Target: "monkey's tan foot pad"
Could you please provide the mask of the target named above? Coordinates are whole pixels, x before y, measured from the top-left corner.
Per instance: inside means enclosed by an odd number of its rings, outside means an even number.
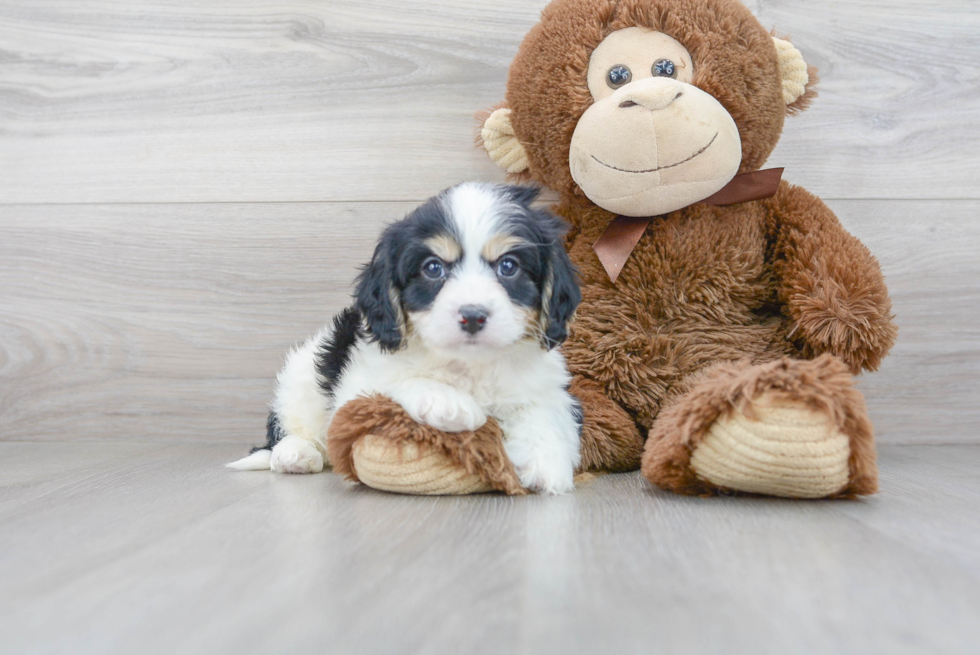
[[[421,495],[457,495],[497,491],[512,495],[522,495],[528,492],[521,486],[515,470],[504,452],[501,429],[493,418],[473,432],[447,433],[416,422],[397,404],[382,396],[354,399],[340,408],[332,420],[327,441],[328,454],[335,472],[374,488],[392,492]]]
[[[864,401],[847,367],[838,358],[825,354],[813,360],[784,359],[755,365],[746,361],[720,363],[702,372],[689,391],[660,413],[647,438],[641,471],[653,485],[679,493],[704,495],[739,492],[798,498],[847,497],[876,493],[878,476],[873,432]]]
[[[457,465],[439,450],[413,442],[397,443],[379,435],[369,434],[356,441],[352,447],[352,463],[358,479],[367,486],[390,492],[420,495],[463,495],[493,491],[492,485],[478,475],[469,473],[463,468]]]
[[[840,431],[829,413],[813,409],[801,401],[791,401],[764,394],[753,403],[752,418],[738,411],[715,420],[691,455],[690,465],[698,477],[716,487],[766,495],[797,498],[818,498],[840,494],[849,483],[850,438]]]

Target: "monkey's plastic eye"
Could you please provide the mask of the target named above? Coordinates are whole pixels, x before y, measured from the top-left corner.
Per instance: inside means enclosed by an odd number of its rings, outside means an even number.
[[[513,278],[518,272],[520,267],[517,261],[511,257],[505,257],[499,261],[497,268],[498,275],[505,278]]]
[[[614,89],[618,88],[630,82],[632,75],[630,69],[623,65],[616,65],[610,69],[607,75],[606,81],[609,86]]]
[[[665,77],[676,78],[676,69],[675,64],[671,60],[662,58],[655,61],[652,67],[652,73],[654,77]]]
[[[445,267],[442,261],[435,257],[430,257],[422,264],[422,271],[425,276],[430,279],[435,280],[442,279],[445,275]]]

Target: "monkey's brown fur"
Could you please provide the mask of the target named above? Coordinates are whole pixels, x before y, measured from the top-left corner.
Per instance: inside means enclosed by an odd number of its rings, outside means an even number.
[[[850,481],[840,495],[874,493],[877,483],[872,429],[862,397],[853,387],[851,374],[876,369],[896,338],[889,298],[876,260],[860,242],[845,231],[831,211],[813,194],[784,182],[772,198],[722,208],[699,203],[653,219],[613,285],[591,247],[616,216],[589,201],[570,176],[568,160],[571,137],[579,118],[593,102],[585,79],[592,50],[613,31],[632,26],[652,28],[674,37],[688,49],[695,63],[694,85],[714,96],[736,120],[742,144],[741,172],[758,171],[778,142],[786,113],[803,109],[813,96],[812,88],[788,109],[783,99],[778,61],[771,37],[747,9],[733,0],[554,0],[525,39],[511,68],[506,97],[514,131],[527,153],[530,179],[558,190],[562,199],[554,209],[572,225],[566,244],[581,273],[583,300],[563,351],[576,378],[572,389],[584,403],[583,470],[631,470],[640,466],[641,438],[647,437],[641,471],[653,484],[686,494],[722,491],[697,477],[689,464],[691,454],[710,424],[736,410],[750,413],[753,400],[768,390],[830,414],[840,430],[850,438]]]

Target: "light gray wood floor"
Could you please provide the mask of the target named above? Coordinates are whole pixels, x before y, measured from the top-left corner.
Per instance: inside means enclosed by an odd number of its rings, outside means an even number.
[[[220,444],[105,443],[101,444],[1,443],[0,505],[0,651],[7,653],[685,653],[975,653],[980,636],[980,478],[980,446],[888,446],[881,448],[882,494],[858,501],[795,501],[737,498],[685,498],[654,490],[636,474],[604,476],[582,484],[574,494],[556,498],[487,496],[430,498],[395,496],[346,483],[332,473],[304,476],[233,472],[220,467],[242,449]]]

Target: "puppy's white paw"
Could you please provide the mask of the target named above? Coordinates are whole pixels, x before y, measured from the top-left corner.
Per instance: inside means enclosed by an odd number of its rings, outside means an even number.
[[[274,471],[281,473],[294,473],[298,474],[317,473],[322,472],[324,465],[323,456],[314,444],[304,439],[293,436],[286,436],[273,447],[270,462],[270,468]]]
[[[564,397],[554,404],[547,403],[531,406],[518,416],[500,422],[505,436],[504,448],[524,487],[538,492],[556,495],[574,490],[574,473],[581,460],[579,429],[573,413],[569,411],[554,411],[555,406],[570,410],[571,406]]]
[[[574,489],[574,465],[569,461],[557,453],[541,451],[527,452],[525,458],[518,455],[516,461],[514,455],[510,456],[522,485],[527,488],[540,493],[555,495],[567,493]]]
[[[405,409],[414,420],[446,432],[456,432],[476,430],[486,422],[487,415],[470,396],[453,390],[448,392],[426,390],[413,397]]]

